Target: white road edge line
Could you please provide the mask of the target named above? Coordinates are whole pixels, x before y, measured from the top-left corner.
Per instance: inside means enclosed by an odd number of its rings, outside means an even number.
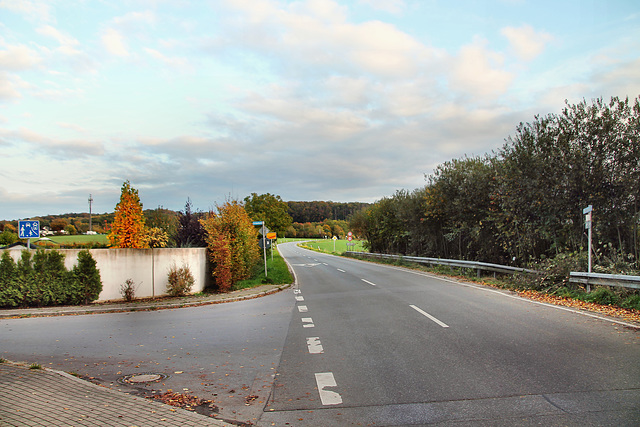
[[[337,385],[332,372],[328,372],[326,373],[316,373],[315,375],[317,386],[322,404],[326,406],[327,405],[337,405],[342,403],[342,398],[340,394],[333,391],[325,390],[326,387],[336,387]]]
[[[369,281],[365,279],[360,279],[364,282],[369,284],[373,286],[377,286],[376,284]]]
[[[448,325],[429,314],[418,307],[414,305],[410,305],[410,307],[425,316],[439,325],[444,328],[448,328],[449,326]]]

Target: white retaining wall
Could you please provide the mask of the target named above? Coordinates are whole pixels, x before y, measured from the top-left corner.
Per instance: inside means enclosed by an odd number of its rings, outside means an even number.
[[[135,296],[139,298],[166,295],[169,269],[174,265],[178,267],[188,266],[195,280],[192,293],[201,292],[209,282],[209,277],[206,248],[157,248],[155,249],[93,249],[89,250],[95,261],[101,277],[103,288],[98,301],[123,299],[119,289],[127,279],[132,279],[136,285]],[[65,255],[65,266],[70,271],[77,263],[77,256],[81,249],[58,249],[57,251]],[[11,255],[17,261],[21,255],[22,250],[11,250]]]

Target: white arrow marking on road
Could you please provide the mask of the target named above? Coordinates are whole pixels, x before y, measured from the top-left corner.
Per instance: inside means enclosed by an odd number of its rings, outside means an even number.
[[[448,328],[449,326],[431,315],[422,310],[418,307],[414,305],[410,305],[410,307],[422,314],[444,328]]]
[[[319,354],[324,353],[323,348],[319,339],[319,337],[308,337],[307,340],[308,349],[310,354]]]
[[[302,305],[298,306],[299,313],[300,312],[307,312],[308,310],[307,306],[305,305]]]
[[[302,318],[303,326],[305,328],[311,328],[315,327],[312,318]]]
[[[375,286],[377,285],[365,279],[360,279],[363,281],[366,283],[367,283],[373,286]]]
[[[331,371],[326,373],[316,373],[315,376],[318,389],[321,401],[323,405],[337,405],[342,403],[342,399],[339,393],[333,391],[325,390],[326,387],[336,387],[337,384]]]
[[[296,289],[292,292],[294,292],[294,294],[300,294],[301,292],[301,290],[300,289]]]

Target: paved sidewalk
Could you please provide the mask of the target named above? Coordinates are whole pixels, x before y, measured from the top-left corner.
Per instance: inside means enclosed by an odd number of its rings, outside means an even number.
[[[33,369],[8,362],[0,363],[0,426],[149,426],[231,426],[222,421],[140,397],[133,396],[96,385],[74,377],[67,373],[46,369]]]
[[[146,299],[129,303],[120,302],[114,303],[96,303],[79,306],[61,306],[34,308],[0,309],[0,319],[7,318],[76,315],[84,314],[105,313],[138,311],[180,308],[238,301],[260,297],[277,292],[292,285],[267,285],[220,294],[214,294],[203,296],[191,296],[179,298],[164,298],[152,300]]]
[[[232,426],[219,420],[151,400],[130,395],[93,384],[66,373],[49,369],[33,369],[10,362],[0,363],[0,427],[17,426],[174,426]],[[264,285],[255,288],[236,291],[224,294],[178,298],[167,298],[128,303],[111,303],[70,306],[0,310],[0,319],[17,322],[22,317],[57,316],[181,308],[238,301],[260,297],[285,289],[292,285]]]

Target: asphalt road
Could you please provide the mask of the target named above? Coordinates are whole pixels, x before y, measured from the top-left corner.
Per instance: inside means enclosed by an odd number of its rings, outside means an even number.
[[[640,336],[637,330],[515,297],[506,293],[396,268],[376,265],[310,252],[291,245],[281,245],[280,249],[296,271],[298,283],[296,306],[280,364],[272,397],[260,424],[327,425],[423,425],[435,423],[470,425],[640,425]]]
[[[401,269],[319,254],[285,243],[279,247],[297,274],[297,287],[255,300],[186,309],[63,317],[0,320],[0,356],[15,361],[34,362],[86,376],[111,387],[128,391],[172,389],[216,401],[223,419],[250,422],[261,426],[434,425],[640,425],[640,331],[523,299],[498,291]],[[160,382],[134,386],[116,382],[130,374],[162,373],[170,376]]]
[[[213,400],[221,419],[255,423],[261,414],[270,392],[294,306],[293,294],[291,290],[252,300],[190,308],[156,311],[40,318],[0,319],[0,357],[13,361],[36,362],[44,366],[77,374],[108,387],[140,395],[150,395],[151,391],[165,392],[170,389],[176,392]],[[117,381],[145,373],[169,375],[160,382],[133,384]]]

